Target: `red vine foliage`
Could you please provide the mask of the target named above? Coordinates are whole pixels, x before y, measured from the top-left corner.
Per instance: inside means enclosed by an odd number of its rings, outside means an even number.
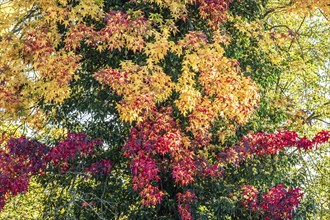
[[[295,148],[299,150],[310,150],[318,148],[323,143],[329,142],[330,138],[330,131],[324,130],[316,134],[314,138],[309,139],[305,136],[300,138],[297,133],[292,131],[280,130],[272,134],[263,132],[259,132],[254,134],[250,134],[245,137],[241,140],[239,144],[231,148],[227,148],[219,153],[217,157],[219,161],[224,164],[231,163],[236,165],[243,160],[250,157],[254,155],[258,156],[276,154],[283,151],[287,148]]]
[[[133,189],[139,191],[142,198],[142,203],[144,206],[160,204],[166,192],[160,189],[159,184],[162,180],[161,176],[166,176],[173,179],[175,184],[182,187],[186,187],[193,183],[198,175],[203,176],[209,175],[212,176],[220,176],[222,171],[219,166],[208,164],[207,160],[197,156],[194,151],[198,147],[192,143],[188,137],[184,135],[172,116],[172,108],[168,107],[159,110],[155,109],[147,121],[145,121],[132,129],[128,140],[123,148],[124,156],[131,159],[130,165],[133,176]],[[179,204],[178,205],[179,212],[183,219],[191,219],[190,208],[190,203],[194,201],[194,194],[188,191],[177,195]]]
[[[264,215],[267,220],[273,219],[277,220],[286,219],[291,219],[294,213],[295,213],[295,209],[299,204],[304,195],[300,188],[298,187],[294,189],[287,189],[283,184],[279,184],[274,188],[272,188],[267,192],[261,195],[255,187],[250,185],[243,185],[242,190],[241,202],[245,208],[257,212],[262,215]]]
[[[5,204],[6,199],[13,197],[20,193],[27,193],[30,177],[33,175],[39,174],[43,174],[46,167],[46,162],[45,157],[48,152],[48,147],[35,140],[31,141],[23,137],[17,139],[13,138],[8,141],[6,149],[0,149],[0,193],[0,211]]]
[[[88,166],[85,170],[85,171],[90,173],[94,175],[101,176],[109,174],[111,170],[113,163],[111,160],[107,160],[103,159],[99,161],[91,164],[89,168]]]
[[[72,167],[72,162],[78,159],[86,158],[94,154],[98,145],[99,147],[102,143],[100,139],[90,140],[88,136],[82,133],[68,133],[66,140],[62,141],[56,146],[52,148],[47,156],[47,162],[51,163],[54,167],[58,167],[62,173],[63,172],[67,171]]]
[[[140,191],[140,195],[143,199],[143,205],[152,205],[159,204],[163,198],[165,192],[159,189],[158,182],[161,180],[160,173],[165,173],[172,169],[171,175],[176,183],[185,186],[193,182],[195,178],[195,170],[196,166],[194,162],[194,152],[189,147],[189,141],[182,133],[171,116],[172,110],[171,108],[162,108],[159,112],[155,111],[148,121],[139,124],[136,128],[132,128],[129,139],[123,148],[124,156],[131,158],[131,162],[130,164],[133,176],[133,189]]]
[[[17,138],[11,138],[4,149],[0,149],[0,210],[5,206],[6,200],[20,193],[26,193],[29,186],[30,178],[34,175],[43,175],[47,172],[49,172],[55,168],[59,168],[60,172],[66,172],[73,169],[82,173],[83,176],[89,173],[94,176],[100,176],[109,174],[112,167],[112,161],[104,159],[91,164],[86,168],[73,166],[75,161],[80,161],[84,159],[92,157],[97,149],[102,143],[100,139],[90,140],[87,135],[80,133],[68,133],[67,138],[54,147],[49,147],[34,140],[29,140],[25,137]]]
[[[191,206],[197,199],[194,193],[189,189],[189,185],[195,182],[197,177],[222,177],[224,164],[231,163],[238,165],[241,161],[254,155],[259,156],[266,154],[275,154],[288,148],[296,148],[300,150],[309,150],[317,147],[321,144],[330,141],[330,131],[322,131],[317,133],[313,139],[299,138],[296,132],[282,130],[273,134],[263,133],[250,134],[241,140],[239,145],[226,149],[218,154],[218,164],[210,164],[207,159],[194,153],[201,147],[198,142],[194,141],[183,133],[172,116],[173,108],[168,108],[153,109],[147,120],[138,123],[136,127],[133,127],[126,143],[123,147],[124,156],[131,159],[130,164],[133,177],[133,189],[139,192],[144,206],[160,204],[166,193],[160,186],[161,178],[171,179],[183,192],[177,194],[178,210],[182,219],[192,219]],[[9,140],[5,148],[0,150],[0,186],[0,211],[5,204],[6,199],[27,191],[31,176],[53,172],[58,169],[62,172],[76,171],[85,176],[89,173],[93,176],[102,176],[110,174],[113,165],[112,161],[104,159],[94,162],[88,162],[96,152],[103,142],[99,139],[91,140],[88,136],[82,133],[68,133],[67,138],[52,148],[42,144],[35,140],[29,140],[24,137]],[[255,187],[247,185],[242,187],[242,203],[245,208],[275,219],[290,219],[294,213],[294,209],[298,205],[303,194],[299,188],[291,190],[285,188],[282,183],[261,196]]]
[[[178,210],[182,219],[182,220],[186,220],[193,219],[191,212],[191,206],[190,204],[196,201],[196,197],[195,193],[189,190],[183,193],[179,193],[177,194],[178,206]]]
[[[271,217],[276,220],[285,219],[291,219],[291,218],[294,213],[294,208],[298,206],[303,196],[303,193],[299,187],[291,190],[290,189],[286,189],[284,185],[283,184],[279,184],[274,188],[272,188],[266,193],[262,196],[262,200],[260,204],[260,208],[264,211],[268,219]]]

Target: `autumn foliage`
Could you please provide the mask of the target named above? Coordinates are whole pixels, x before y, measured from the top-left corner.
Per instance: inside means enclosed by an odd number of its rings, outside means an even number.
[[[264,31],[260,21],[251,22],[251,27],[242,27],[244,14],[238,14],[244,5],[243,1],[214,0],[168,1],[153,0],[111,1],[66,1],[25,1],[9,1],[6,21],[0,29],[0,118],[6,126],[18,127],[14,133],[3,129],[0,152],[0,210],[14,197],[27,192],[30,180],[35,177],[45,185],[63,181],[63,191],[68,180],[70,193],[77,189],[89,198],[75,201],[73,193],[67,207],[78,205],[84,211],[91,209],[100,218],[106,219],[106,208],[115,213],[105,195],[119,189],[110,184],[122,187],[122,191],[131,190],[125,199],[130,202],[125,211],[118,211],[118,219],[128,210],[156,210],[157,214],[187,220],[194,219],[199,212],[211,212],[212,208],[204,208],[211,203],[198,190],[209,191],[209,184],[232,182],[223,196],[235,202],[236,209],[246,217],[245,213],[266,219],[290,219],[294,217],[305,194],[299,185],[270,181],[266,184],[239,173],[241,168],[252,163],[283,155],[309,152],[330,141],[330,132],[326,130],[316,133],[313,138],[301,137],[297,132],[278,127],[271,132],[257,131],[248,122],[255,120],[254,115],[265,106],[269,98],[266,90],[270,83],[261,83],[258,74],[251,74],[245,59],[251,59],[247,56],[239,57],[245,50],[235,51],[240,44],[230,43],[238,38],[254,38],[250,46],[263,50],[262,59],[271,59],[273,55],[269,55],[275,41],[280,44],[285,37]],[[316,4],[304,3],[305,9],[295,9],[298,1],[284,7],[290,13],[307,14],[306,8],[322,8],[328,5],[320,1]],[[76,112],[85,117],[76,120],[83,125],[91,116],[99,119],[96,133],[88,126],[74,126]],[[97,198],[92,197],[100,185],[102,190]],[[89,96],[93,97],[92,104],[82,100]],[[110,135],[116,136],[112,142],[107,139]],[[267,114],[278,109],[274,103],[274,107]],[[278,62],[272,60],[271,65],[277,66]],[[20,126],[27,126],[19,134]],[[101,124],[111,120],[110,125]],[[64,196],[58,202],[66,201]],[[91,191],[85,193],[84,188]]]
[[[295,147],[300,150],[310,150],[313,144],[316,146],[330,140],[330,132],[323,131],[319,133],[310,141],[305,137],[299,139],[295,132],[284,131],[273,134],[254,134],[242,141],[242,146],[227,149],[218,155],[218,164],[209,164],[206,158],[195,154],[193,146],[198,147],[198,143],[191,143],[188,138],[183,136],[176,125],[174,120],[170,117],[171,109],[162,109],[151,117],[155,120],[150,120],[142,125],[132,128],[129,139],[122,149],[125,156],[131,159],[130,166],[133,177],[133,189],[138,191],[144,206],[160,204],[166,192],[162,191],[159,186],[160,179],[160,173],[170,173],[175,183],[184,187],[189,185],[196,181],[196,176],[206,177],[221,177],[225,171],[223,167],[224,163],[232,163],[239,164],[241,160],[248,158],[252,155],[274,154],[286,147]],[[107,175],[111,171],[112,161],[103,159],[90,164],[83,163],[85,158],[92,156],[101,144],[101,140],[91,140],[83,133],[75,134],[69,133],[67,139],[52,148],[46,146],[34,140],[31,141],[23,137],[18,139],[10,139],[7,145],[8,152],[1,152],[1,185],[5,187],[1,192],[1,209],[5,204],[5,199],[27,191],[30,177],[38,174],[45,175],[46,171],[53,169],[59,169],[60,173],[76,171],[81,172],[88,178],[87,173],[94,175]],[[254,186],[246,185],[242,186],[242,204],[248,209],[276,219],[289,219],[294,213],[294,209],[298,206],[303,194],[299,188],[292,190],[287,190],[283,184],[279,184],[268,192],[262,195],[260,203],[258,190]],[[189,189],[183,193],[177,193],[178,209],[182,219],[192,219],[190,205],[199,198]]]

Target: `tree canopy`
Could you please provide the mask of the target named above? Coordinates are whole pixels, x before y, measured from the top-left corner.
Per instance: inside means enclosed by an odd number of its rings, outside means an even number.
[[[329,205],[329,187],[330,91],[329,54],[330,48],[329,3],[325,0],[311,1],[301,0],[148,0],[5,0],[0,3],[0,217],[6,219],[20,218],[28,219],[224,219],[326,219],[330,216]]]

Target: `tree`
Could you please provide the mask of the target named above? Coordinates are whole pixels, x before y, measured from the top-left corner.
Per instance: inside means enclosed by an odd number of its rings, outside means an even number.
[[[1,176],[0,207],[4,206],[8,199],[27,192],[30,178],[34,177],[49,196],[42,198],[43,213],[40,218],[49,219],[75,218],[88,219],[179,219],[253,219],[260,218],[277,219],[304,218],[318,206],[309,204],[316,199],[307,193],[308,200],[303,200],[302,188],[306,183],[306,172],[294,169],[304,158],[305,153],[329,141],[330,131],[319,131],[308,139],[284,128],[297,128],[294,117],[307,110],[313,112],[301,115],[305,122],[327,119],[329,113],[324,106],[330,98],[323,94],[329,91],[323,82],[326,60],[315,60],[315,56],[327,56],[325,49],[319,49],[328,39],[317,34],[327,29],[325,20],[319,21],[309,10],[316,7],[326,19],[327,2],[307,3],[300,9],[295,8],[299,1],[282,2],[278,5],[271,1],[173,1],[138,0],[128,1],[67,1],[27,1],[15,0],[1,3],[1,18],[0,99],[1,119],[4,123],[0,164]],[[297,70],[307,72],[314,82],[303,94],[315,94],[313,105],[310,99],[301,98],[300,79],[293,74]],[[304,16],[302,22],[297,24],[292,21],[295,16]],[[320,75],[312,78],[318,68],[324,68]],[[305,36],[309,26],[313,26],[316,30]],[[30,138],[19,137],[17,130]],[[300,39],[307,39],[302,45]],[[282,11],[290,15],[289,19]]]

